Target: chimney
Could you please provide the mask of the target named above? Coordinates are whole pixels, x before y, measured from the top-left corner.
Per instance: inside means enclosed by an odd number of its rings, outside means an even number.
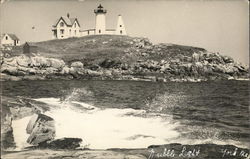
[[[67,15],[68,19],[70,16],[70,14],[68,12]]]

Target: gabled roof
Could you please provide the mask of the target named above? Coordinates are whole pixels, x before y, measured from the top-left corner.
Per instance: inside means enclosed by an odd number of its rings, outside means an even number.
[[[24,46],[25,45],[34,46],[36,47],[36,44],[33,42],[25,42]]]
[[[6,34],[7,35],[13,40],[19,40],[19,39],[15,34],[5,33],[4,35],[3,33],[3,38]]]
[[[53,26],[56,27],[61,19],[62,20],[63,20],[66,25],[68,26],[72,26],[76,20],[79,26],[80,26],[79,22],[78,22],[77,18],[68,18],[67,16],[63,16],[58,19],[56,21]]]

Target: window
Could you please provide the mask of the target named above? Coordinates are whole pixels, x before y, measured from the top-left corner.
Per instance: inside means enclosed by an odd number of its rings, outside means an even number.
[[[71,36],[71,29],[69,29],[69,33]]]
[[[60,25],[62,28],[64,26],[64,22],[61,22]]]
[[[8,36],[7,35],[5,39],[8,40]]]
[[[76,30],[74,31],[75,33],[76,36]]]
[[[76,27],[76,22],[74,25],[75,29]]]
[[[120,34],[122,34],[122,30],[120,30]]]
[[[99,33],[101,33],[101,30],[99,30]]]
[[[119,26],[122,27],[122,25]]]
[[[63,34],[64,34],[64,29],[60,29],[60,33]]]

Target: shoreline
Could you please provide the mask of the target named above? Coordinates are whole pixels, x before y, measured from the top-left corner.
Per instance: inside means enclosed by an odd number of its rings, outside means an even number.
[[[40,81],[44,81],[49,80],[47,81],[54,80],[68,80],[66,81],[73,80],[85,80],[108,81],[136,81],[155,82],[161,82],[165,83],[170,82],[199,82],[218,81],[249,81],[250,79],[250,78],[246,77],[242,77],[234,78],[231,77],[227,79],[211,79],[193,78],[189,77],[185,78],[173,78],[169,79],[163,78],[158,78],[155,76],[146,76],[142,78],[141,77],[137,77],[132,75],[119,77],[120,78],[106,77],[87,77],[74,78],[73,76],[69,75],[61,76],[63,75],[57,76],[58,75],[53,75],[49,77],[46,77],[41,75],[37,75],[17,76],[12,76],[7,74],[1,73],[0,76],[0,80],[1,82],[10,81],[35,81],[33,80]]]
[[[147,148],[127,149],[118,148],[104,149],[73,149],[33,149],[15,152],[13,151],[2,151],[2,155],[5,159],[9,159],[17,157],[21,159],[25,158],[31,155],[40,158],[49,158],[53,159],[60,158],[65,158],[69,159],[78,158],[92,158],[96,159],[105,158],[122,159],[120,158],[133,159],[168,159],[172,158],[174,159],[195,158],[197,159],[212,158],[243,159],[247,159],[250,157],[249,153],[249,149],[240,148],[232,145],[225,145],[207,144],[189,145],[185,145],[174,143],[163,145],[152,145]]]

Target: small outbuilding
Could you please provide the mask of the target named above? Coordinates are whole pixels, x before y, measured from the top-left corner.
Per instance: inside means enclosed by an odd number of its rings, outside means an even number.
[[[34,44],[26,42],[23,46],[23,51],[24,55],[26,53],[37,53],[37,46],[34,45]]]

